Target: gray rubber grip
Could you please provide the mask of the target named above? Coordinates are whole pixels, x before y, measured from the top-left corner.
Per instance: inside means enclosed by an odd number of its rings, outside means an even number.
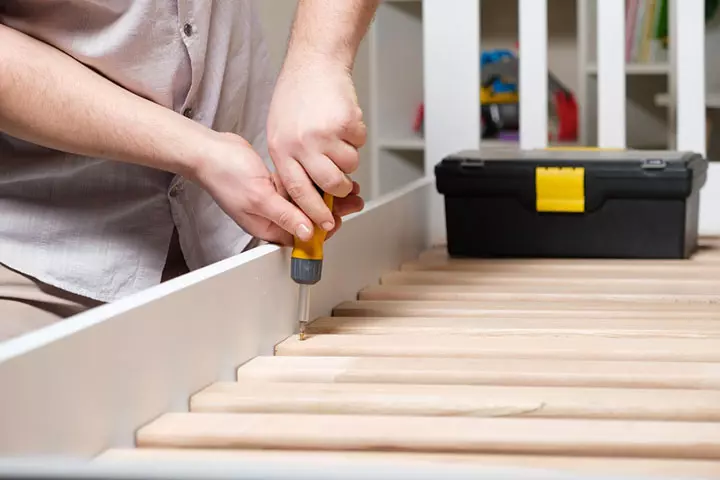
[[[322,260],[314,260],[291,258],[291,277],[297,284],[314,284],[320,281],[322,272]]]

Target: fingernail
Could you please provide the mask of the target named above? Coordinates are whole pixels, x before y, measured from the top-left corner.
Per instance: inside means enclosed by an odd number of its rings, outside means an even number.
[[[329,222],[325,222],[322,224],[322,228],[326,231],[330,231],[334,227],[333,223],[328,221]]]
[[[305,241],[310,240],[311,236],[311,231],[306,225],[302,224],[301,224],[297,227],[296,232],[296,234],[300,239]]]

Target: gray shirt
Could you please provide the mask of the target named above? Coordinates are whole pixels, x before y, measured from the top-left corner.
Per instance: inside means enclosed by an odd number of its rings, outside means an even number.
[[[108,302],[160,283],[172,232],[176,228],[187,264],[192,270],[240,252],[253,239],[224,214],[208,194],[191,182],[163,171],[97,158],[83,157],[43,148],[0,133],[0,263],[71,292]],[[214,129],[235,132],[250,142],[270,167],[264,128],[272,87],[266,50],[252,0],[1,0],[0,22],[56,47],[125,88]]]

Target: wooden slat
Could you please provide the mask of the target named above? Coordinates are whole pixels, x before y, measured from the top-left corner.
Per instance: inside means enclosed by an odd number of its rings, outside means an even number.
[[[165,460],[190,463],[200,462],[216,466],[226,464],[240,464],[261,461],[278,461],[297,467],[325,465],[330,468],[340,466],[394,466],[406,464],[436,466],[440,465],[455,466],[460,465],[548,469],[597,475],[602,474],[649,475],[664,477],[690,476],[704,478],[720,478],[720,462],[704,460],[675,460],[636,458],[535,456],[529,455],[491,455],[386,452],[380,451],[323,451],[289,450],[197,449],[188,448],[176,449],[149,448],[133,449],[116,448],[108,450],[94,459],[95,463],[117,463],[121,464],[145,462],[152,463]]]
[[[366,287],[359,292],[358,299],[363,300],[425,300],[503,302],[531,302],[535,303],[548,302],[555,304],[559,302],[567,303],[574,302],[601,303],[608,307],[615,303],[628,304],[646,304],[645,308],[661,309],[690,310],[713,308],[720,313],[720,294],[689,294],[613,293],[596,293],[592,292],[570,293],[558,288],[556,292],[546,292],[542,293],[528,292],[483,291],[475,286],[459,285],[381,285]],[[623,309],[627,308],[624,304]]]
[[[137,431],[136,439],[138,447],[165,448],[246,448],[271,449],[382,450],[432,452],[537,454],[712,459],[720,459],[720,430],[717,423],[590,420],[450,417],[422,417],[354,415],[180,413],[166,413]]]
[[[258,356],[237,368],[237,381],[263,381],[292,382],[423,384],[450,385],[482,385],[592,387],[658,389],[720,389],[720,363],[681,362],[603,361],[550,359],[494,358],[438,358],[285,356]]]
[[[720,266],[720,262],[714,259],[710,261],[691,261],[669,260],[665,261],[619,260],[607,260],[537,259],[510,259],[454,259],[416,260],[403,263],[400,267],[401,271],[429,270],[434,271],[470,271],[496,275],[519,274],[526,277],[551,275],[568,277],[593,275],[598,278],[638,278],[642,276],[651,277],[666,276],[664,277],[716,279]]]
[[[592,336],[688,337],[702,338],[720,336],[720,320],[636,320],[632,318],[608,319],[597,320],[590,322],[580,316],[573,319],[528,319],[519,314],[514,317],[495,318],[440,317],[320,317],[311,322],[306,329],[309,334],[361,334],[370,335],[393,334],[416,335],[452,335],[533,334],[546,335],[550,334]]]
[[[688,259],[646,259],[602,258],[571,258],[519,257],[454,258],[449,256],[446,245],[439,245],[425,250],[419,254],[417,260],[422,263],[443,262],[470,263],[479,264],[483,263],[516,264],[539,265],[554,264],[600,265],[615,264],[613,265],[624,264],[631,266],[676,265],[681,266],[691,264],[720,261],[720,243],[716,237],[705,237],[700,239],[698,250]]]
[[[720,421],[720,390],[680,390],[490,386],[351,383],[266,382],[245,381],[215,383],[191,397],[190,412],[249,413],[292,413],[415,416],[515,417],[695,421]]]
[[[549,276],[570,281],[587,278],[623,279],[664,278],[671,278],[679,280],[704,280],[708,282],[713,282],[717,279],[720,269],[710,265],[701,265],[678,268],[672,266],[649,269],[640,269],[630,266],[618,269],[590,267],[578,268],[571,264],[554,264],[541,267],[536,267],[515,263],[500,264],[499,260],[495,263],[487,263],[475,264],[471,261],[465,262],[430,263],[410,262],[403,264],[398,270],[405,272],[425,271],[468,272],[478,273],[486,276],[511,277],[526,279],[538,277],[545,278]]]
[[[640,276],[636,278],[597,278],[590,274],[586,277],[560,278],[551,275],[528,277],[517,275],[513,276],[487,275],[481,272],[459,271],[434,271],[421,270],[417,271],[403,271],[391,272],[381,277],[380,285],[472,285],[478,291],[503,292],[542,293],[551,292],[582,293],[668,294],[672,295],[689,294],[720,294],[720,283],[693,278],[649,278]]]
[[[464,337],[452,335],[412,336],[394,335],[317,335],[301,340],[293,336],[278,344],[275,349],[276,355],[347,356],[449,357],[472,358],[508,357],[512,358],[616,360],[720,362],[720,338],[691,339],[679,338],[660,338],[596,337],[588,338],[557,335],[520,335],[513,334]]]
[[[589,322],[599,319],[626,318],[656,320],[666,319],[689,320],[716,320],[720,318],[720,307],[714,306],[682,304],[675,305],[670,303],[664,304],[660,308],[645,304],[610,302],[512,302],[430,301],[418,301],[361,300],[342,302],[333,309],[333,316],[392,317],[414,316],[423,317],[461,317],[484,318],[517,318],[518,314],[526,318],[545,319],[553,318],[574,319],[583,319]]]

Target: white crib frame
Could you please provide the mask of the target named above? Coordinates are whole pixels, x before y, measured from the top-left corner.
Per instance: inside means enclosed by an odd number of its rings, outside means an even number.
[[[296,287],[288,277],[288,250],[266,245],[119,301],[0,345],[0,458],[0,472],[29,472],[76,476],[85,459],[108,448],[132,445],[134,430],[162,412],[186,410],[189,395],[214,381],[232,378],[236,367],[256,355],[272,353],[273,346],[294,332]],[[482,148],[479,137],[479,0],[423,0],[426,162],[427,177],[369,204],[363,212],[349,217],[340,232],[327,246],[324,279],[312,292],[313,315],[327,315],[339,302],[354,298],[357,291],[433,244],[443,241],[444,219],[441,198],[434,190],[433,167],[445,154],[462,149]],[[677,83],[670,88],[677,104],[677,149],[705,153],[705,103],[703,17],[704,0],[683,0],[683,10],[672,0],[673,66],[677,71]],[[547,135],[547,28],[540,20],[548,16],[545,0],[520,0],[520,88],[524,95],[520,122],[521,148],[545,148]],[[625,147],[625,86],[623,42],[623,0],[602,0],[598,5],[599,144],[603,147]],[[712,164],[702,195],[700,229],[703,234],[720,234],[720,216],[711,212],[720,202],[720,163]],[[329,478],[327,466],[294,468],[290,476],[271,465],[239,465],[229,471],[236,478],[263,470],[271,478]],[[15,463],[16,456],[59,456],[62,461],[80,458],[81,464]],[[368,474],[362,465],[336,465],[344,479]],[[491,472],[494,479],[505,475],[494,470],[466,468],[452,478]],[[511,471],[510,478],[541,478],[544,472]],[[384,471],[384,479],[411,473],[399,467]],[[96,468],[96,474],[117,478],[121,471]],[[221,478],[218,473],[205,472],[202,478]],[[158,464],[153,471],[160,475],[163,471]],[[443,470],[443,477],[451,478],[449,470]]]

